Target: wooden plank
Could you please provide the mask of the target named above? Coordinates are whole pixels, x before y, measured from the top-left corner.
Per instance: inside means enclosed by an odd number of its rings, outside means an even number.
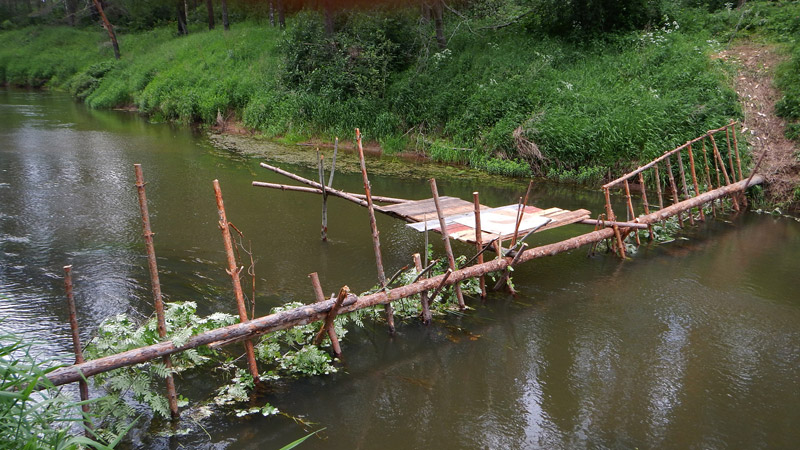
[[[432,198],[392,205],[383,208],[388,211],[392,211],[404,215],[416,215],[426,213],[433,214],[435,215],[436,208]],[[446,205],[450,205],[454,202],[456,203],[460,202],[469,203],[465,201],[454,197],[445,196],[440,198],[440,201],[443,207]]]

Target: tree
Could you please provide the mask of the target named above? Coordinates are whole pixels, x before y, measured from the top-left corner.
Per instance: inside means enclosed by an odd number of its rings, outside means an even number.
[[[213,0],[206,0],[206,4],[208,15],[208,26],[209,30],[213,30],[215,27],[214,19],[213,4]]]
[[[176,0],[177,21],[177,25],[178,35],[188,35],[188,31],[185,13],[185,9],[182,6],[182,0]]]
[[[444,35],[443,20],[443,0],[435,0],[431,8],[433,13],[434,19],[435,29],[437,42],[440,49],[445,49],[447,45],[447,41]]]
[[[325,27],[325,32],[328,38],[332,38],[334,33],[333,10],[331,0],[324,0],[323,3]]]
[[[221,0],[222,13],[223,25],[224,30],[227,31],[229,30],[229,22],[228,15],[227,0]]]
[[[118,61],[120,58],[120,52],[115,32],[112,26],[108,20],[105,14],[102,6],[99,0],[93,0],[93,2],[98,14],[99,14],[108,33],[111,41],[115,57]]]

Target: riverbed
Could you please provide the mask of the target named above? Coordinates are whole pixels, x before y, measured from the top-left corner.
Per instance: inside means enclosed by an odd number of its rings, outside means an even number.
[[[214,408],[212,417],[198,418],[188,409],[178,427],[186,433],[164,438],[158,423],[144,422],[124,445],[136,448],[278,448],[314,430],[326,428],[299,448],[349,449],[470,448],[793,448],[800,442],[800,308],[796,282],[800,259],[800,222],[749,212],[721,217],[685,231],[672,243],[644,246],[625,262],[610,254],[587,255],[587,248],[533,261],[514,270],[516,297],[494,292],[484,301],[469,297],[467,313],[442,316],[428,327],[414,320],[399,324],[393,337],[380,321],[352,331],[344,342],[341,369],[337,374],[274,384],[262,398],[289,415],[236,417],[230,409]],[[64,94],[0,89],[0,330],[19,333],[35,343],[38,354],[70,364],[71,344],[63,286],[63,265],[73,264],[79,321],[85,342],[102,319],[125,312],[141,318],[153,313],[132,164],[143,164],[163,291],[167,301],[195,301],[201,314],[236,311],[218,227],[212,180],[220,180],[229,220],[243,232],[256,258],[256,315],[289,301],[311,302],[314,296],[307,274],[317,271],[326,294],[346,284],[355,292],[366,291],[378,282],[366,209],[339,199],[329,199],[329,242],[320,241],[320,196],[252,187],[251,181],[292,183],[258,166],[264,160],[309,178],[316,178],[314,148],[263,143],[257,150],[216,147],[203,131],[175,124],[155,123],[129,112],[90,110]],[[419,199],[431,197],[427,177],[436,176],[440,194],[470,199],[474,190],[489,207],[513,204],[525,191],[527,181],[488,176],[465,168],[444,166],[417,160],[372,155],[367,162],[375,195]],[[412,261],[411,254],[423,251],[423,236],[394,218],[378,216],[384,263],[389,274]],[[604,204],[600,191],[536,181],[530,203],[540,207],[587,208],[596,216]],[[333,187],[356,193],[363,188],[355,156],[343,147]],[[208,375],[197,374],[177,379],[178,392],[198,405],[209,398]],[[554,242],[592,229],[586,225],[572,225],[532,236],[531,245]],[[454,252],[471,256],[473,248],[456,242]],[[440,239],[432,234],[436,256],[444,255]]]

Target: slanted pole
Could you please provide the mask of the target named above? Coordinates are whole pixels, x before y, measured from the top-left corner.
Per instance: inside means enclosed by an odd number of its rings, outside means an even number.
[[[687,185],[684,167],[682,160],[682,156],[680,152],[678,152],[676,157],[677,159],[682,184],[682,188],[684,196],[684,200],[690,198]],[[693,215],[691,209],[689,209],[688,214],[689,220],[691,225],[694,225],[694,220]],[[691,145],[688,142],[687,145]]]
[[[736,170],[736,168],[734,165],[733,153],[733,149],[731,144],[730,133],[730,126],[725,127],[726,140],[730,172],[731,179],[738,181]]]
[[[477,257],[477,263],[480,264],[484,263],[483,252],[482,231],[480,215],[480,211],[479,192],[473,192],[474,211],[475,221],[475,235],[476,249],[479,253]],[[479,280],[481,292],[481,298],[486,298],[487,294],[486,289],[485,276],[481,275]]]
[[[705,180],[707,185],[707,192],[714,189],[710,174],[710,168],[707,155],[706,143],[705,138],[702,141],[702,146],[704,165]],[[716,208],[714,203],[712,200],[711,207],[713,216],[716,217]]]
[[[371,189],[367,174],[360,130],[356,128],[356,137],[362,175],[369,215],[375,257],[379,283],[381,288],[385,288],[387,284],[382,259],[380,244],[379,233],[376,222],[374,207],[371,194]],[[387,303],[385,306],[385,314],[390,333],[394,335],[395,329],[392,304]]]
[[[726,169],[724,161],[719,151],[715,140],[713,136],[709,134],[709,137],[712,143],[714,150],[715,156],[719,162],[719,167],[725,180],[726,185],[731,185],[731,180]],[[736,194],[731,195],[731,199],[733,203],[733,206],[736,211],[740,210],[738,199]]]
[[[738,178],[740,182],[743,178],[743,174],[741,164],[741,160],[738,148],[738,143],[736,129],[736,123],[731,121],[731,125],[733,137],[733,142],[738,171]]]
[[[326,323],[320,331],[320,333],[317,337],[319,342],[314,341],[317,346],[321,343],[322,335],[323,331],[327,332],[330,340],[334,355],[338,358],[342,355],[340,344],[333,325],[332,322],[329,327]],[[322,289],[317,272],[314,272],[308,275],[311,280],[312,286],[315,294],[316,302],[321,302],[326,300],[325,296]]]
[[[64,280],[69,314],[69,318],[71,330],[76,364],[83,364],[85,361],[80,340],[79,327],[77,321],[77,315],[73,292],[73,287],[71,273],[72,265],[64,266],[65,276]],[[92,427],[91,421],[87,415],[90,410],[89,404],[83,404],[82,409],[84,416],[85,433],[87,437],[92,437],[89,431]],[[89,399],[88,385],[83,378],[78,381],[79,387],[79,394],[82,402],[87,402]]]
[[[622,258],[625,258],[626,255],[624,246],[618,225],[614,224],[612,226],[616,240],[616,246],[618,251],[618,255]],[[606,203],[606,215],[609,221],[615,222],[616,220],[610,200],[610,196],[609,187],[604,188],[604,192]]]
[[[219,227],[221,231],[228,264],[228,268],[226,271],[231,277],[239,315],[241,324],[249,322],[245,305],[244,297],[239,277],[241,269],[237,267],[233,249],[233,245],[225,210],[219,182],[216,178],[213,183],[218,211],[219,219]],[[259,383],[259,375],[252,341],[248,339],[244,341],[246,355],[249,371],[255,383]]]
[[[120,60],[120,52],[118,43],[115,31],[108,19],[101,4],[100,0],[93,0],[94,5],[97,11],[101,18],[103,25],[107,32],[111,41],[115,59]]]
[[[518,216],[515,224],[515,228],[514,235],[512,240],[511,247],[515,246],[517,241],[519,228],[524,215],[524,211],[527,206],[529,200],[529,196],[533,185],[533,181],[532,178],[529,182],[524,199],[522,199],[522,206],[518,212]]]
[[[440,229],[448,261],[449,267],[454,273],[457,270],[446,226],[446,222],[440,204],[437,186],[435,178],[431,178],[430,181],[431,189],[440,225]],[[465,304],[460,286],[460,283],[455,283],[454,287],[458,303],[460,309],[465,309]]]
[[[427,325],[431,323],[432,317],[427,291],[422,291],[420,295],[422,310],[422,315],[423,323]],[[415,267],[418,276],[421,275],[424,269],[423,268],[420,254],[416,252],[413,256]]]
[[[638,175],[640,183],[642,195],[643,207],[646,215],[650,214],[649,204],[646,192],[646,187],[644,177],[642,171]],[[650,238],[651,242],[654,238],[651,224],[647,224],[649,240]]]
[[[669,156],[665,159],[666,163],[668,175],[669,184],[672,195],[674,205],[680,202],[678,195],[676,184],[672,171],[671,162]],[[684,225],[682,213],[678,213],[679,222],[681,227],[685,226]]]
[[[624,184],[625,191],[628,210],[630,217],[629,221],[636,221],[636,215],[632,203],[628,179],[625,179]],[[641,243],[639,235],[638,230],[634,230],[636,242],[639,247]]]
[[[153,239],[154,234],[151,230],[149,215],[142,169],[141,164],[134,164],[135,176],[141,215],[143,226],[143,235],[148,259],[148,263],[154,302],[157,319],[157,329],[159,336],[162,340],[166,337],[166,326],[163,301],[162,296]],[[168,372],[166,379],[167,398],[172,419],[179,417],[176,389],[172,372],[172,364],[169,356],[164,356],[163,362]]]
[[[338,152],[338,137],[336,137],[334,143],[334,151],[332,159],[331,168],[331,170],[327,186],[328,188],[332,187],[335,171],[337,154]]]
[[[696,173],[695,164],[691,143],[689,143],[687,147],[688,155],[689,155],[690,169],[692,180],[695,191],[695,195],[700,195],[700,191]],[[703,209],[703,205],[698,208],[699,212],[701,221],[705,221],[705,217]]]

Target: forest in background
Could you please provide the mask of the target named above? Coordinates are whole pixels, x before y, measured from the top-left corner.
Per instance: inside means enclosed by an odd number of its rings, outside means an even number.
[[[589,184],[610,178],[700,134],[743,116],[733,84],[736,66],[714,56],[739,38],[777,43],[788,59],[779,70],[777,83],[784,95],[776,109],[789,123],[786,134],[797,139],[800,134],[800,3],[768,1],[732,3],[690,0],[581,0],[565,4],[551,0],[489,0],[377,2],[329,1],[200,1],[110,0],[99,2],[117,34],[121,56],[117,61],[93,0],[1,1],[0,8],[1,38],[6,44],[0,51],[0,81],[4,84],[67,90],[93,108],[133,108],[154,119],[215,124],[218,120],[235,121],[270,138],[291,142],[351,136],[356,126],[389,153],[411,149],[439,161],[463,163],[494,173],[521,176],[537,175]]]

